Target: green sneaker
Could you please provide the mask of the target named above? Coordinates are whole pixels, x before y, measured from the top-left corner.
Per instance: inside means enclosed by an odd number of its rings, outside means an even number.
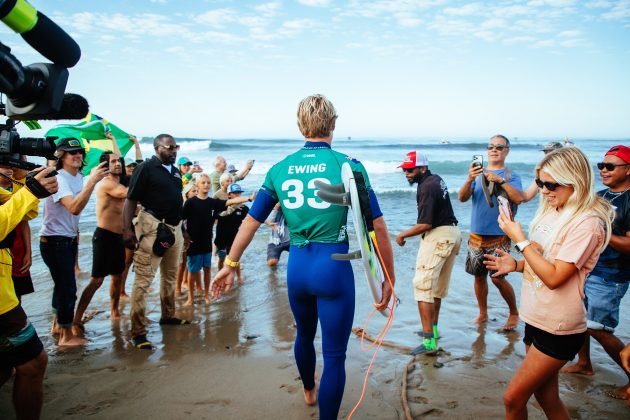
[[[440,338],[437,325],[433,325],[433,335],[436,340],[438,340]]]
[[[415,356],[415,355],[436,353],[438,348],[435,338],[424,338],[421,345],[411,351],[411,355]]]

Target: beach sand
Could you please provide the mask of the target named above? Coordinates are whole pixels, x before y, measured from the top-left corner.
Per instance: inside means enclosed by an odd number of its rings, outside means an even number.
[[[277,270],[267,268],[261,250],[267,235],[260,235],[243,258],[246,282],[227,297],[209,306],[199,302],[194,309],[178,309],[178,316],[195,321],[192,326],[159,326],[158,278],[154,282],[147,313],[151,320],[149,337],[158,348],[149,352],[134,350],[130,343],[128,318],[110,321],[108,311],[98,312],[86,325],[89,343],[85,348],[59,350],[49,335],[51,280],[39,256],[34,255],[36,293],[26,297],[24,306],[49,353],[49,363],[45,381],[44,419],[79,418],[111,419],[115,418],[302,419],[319,417],[317,408],[305,406],[292,352],[295,328],[286,293],[286,254]],[[395,347],[383,347],[379,353],[368,381],[363,401],[353,418],[405,419],[402,382],[406,381],[405,396],[413,418],[503,418],[502,393],[524,356],[523,323],[514,333],[501,332],[508,308],[490,284],[490,321],[480,327],[470,323],[477,310],[470,276],[463,272],[464,248],[458,257],[452,280],[450,296],[444,301],[440,324],[442,353],[436,357],[424,356],[413,358],[404,351],[420,343],[414,332],[420,329],[417,310],[411,294],[411,283],[418,243],[411,239],[404,248],[396,247],[397,289],[401,299],[393,326],[386,340]],[[624,401],[614,400],[605,394],[611,385],[623,385],[625,376],[597,345],[592,345],[596,375],[591,377],[561,374],[561,396],[574,418],[622,419],[630,416]],[[340,415],[345,418],[359,399],[372,352],[362,352],[360,338],[352,334],[347,355],[347,380]],[[354,264],[357,289],[356,327],[362,327],[371,309],[360,266]],[[0,389],[0,419],[14,419],[10,396],[12,380]],[[109,279],[95,296],[89,310],[107,310]],[[622,303],[622,324],[617,333],[626,343],[630,336],[630,310]],[[91,264],[90,240],[81,238],[81,267],[86,270]],[[376,337],[385,320],[376,314],[367,331]],[[536,402],[529,402],[530,418],[545,418]],[[318,352],[318,376],[322,375],[320,334],[315,345]],[[520,278],[512,275],[510,282],[520,296]],[[82,274],[78,280],[80,290],[88,283],[88,274]],[[123,313],[129,314],[128,302],[124,301]],[[131,292],[132,273],[126,288]]]

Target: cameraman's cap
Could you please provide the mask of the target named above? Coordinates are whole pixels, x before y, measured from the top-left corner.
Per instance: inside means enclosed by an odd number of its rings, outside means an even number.
[[[412,169],[416,167],[427,166],[429,163],[427,157],[419,151],[411,151],[406,154],[405,159],[402,164],[397,167],[405,169]]]
[[[559,149],[563,147],[563,144],[559,142],[555,141],[554,141],[546,143],[542,149],[539,149],[544,152],[548,152]]]
[[[192,165],[192,161],[188,160],[190,159],[186,157],[180,157],[177,163],[178,166],[185,165]]]
[[[630,164],[630,148],[623,145],[616,145],[618,146],[613,146],[605,155],[605,156],[610,155],[616,156],[620,158],[626,163]]]
[[[63,151],[68,151],[83,150],[83,145],[82,147],[81,141],[75,138],[70,137],[68,138],[64,138],[60,140],[59,141],[56,146],[56,150]]]
[[[227,166],[227,171],[232,174],[236,173],[237,171],[237,170],[233,164],[231,164]]]
[[[239,184],[233,183],[228,186],[227,192],[230,193],[242,193],[243,191],[243,190]]]

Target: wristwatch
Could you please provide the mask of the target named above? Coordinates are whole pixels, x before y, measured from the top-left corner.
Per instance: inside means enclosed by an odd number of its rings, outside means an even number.
[[[500,182],[499,181],[498,185],[502,185],[505,184],[506,181],[503,177]]]
[[[527,246],[531,245],[531,243],[529,240],[525,240],[515,244],[515,248],[518,252],[522,253]]]

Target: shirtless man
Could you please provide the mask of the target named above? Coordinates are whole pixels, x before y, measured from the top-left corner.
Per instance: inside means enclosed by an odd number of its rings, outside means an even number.
[[[122,276],[125,266],[125,249],[122,240],[123,221],[122,214],[123,207],[128,188],[120,184],[120,178],[123,168],[119,154],[114,152],[105,152],[104,155],[108,156],[110,172],[98,185],[96,193],[96,204],[97,226],[93,236],[93,256],[92,277],[82,294],[75,314],[74,323],[82,326],[83,315],[95,292],[99,289],[107,275],[111,275],[110,293],[111,301],[111,319],[120,317],[119,304],[121,290]]]

